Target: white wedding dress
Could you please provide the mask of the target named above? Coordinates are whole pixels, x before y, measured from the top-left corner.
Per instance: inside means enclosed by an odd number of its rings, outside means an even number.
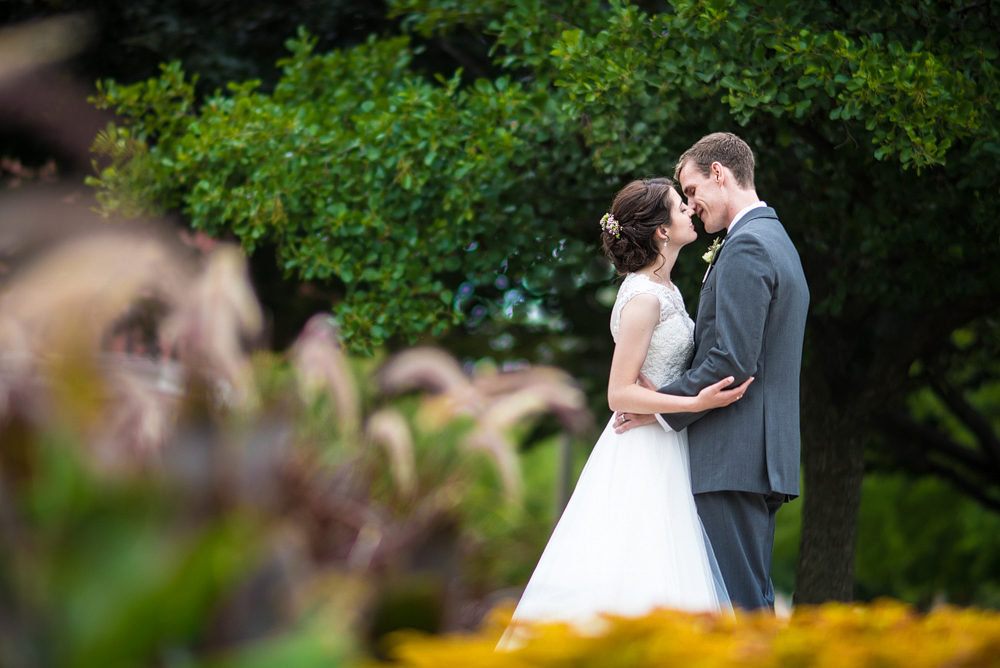
[[[566,621],[584,629],[592,628],[602,613],[636,617],[659,607],[693,611],[731,610],[719,570],[697,513],[692,493],[686,431],[668,432],[656,423],[616,434],[611,419],[594,447],[568,503],[526,587],[498,649],[509,649],[518,645],[525,630],[518,622]],[[660,388],[686,371],[693,353],[693,323],[687,313],[679,291],[632,272],[622,282],[611,315],[611,334],[617,339],[622,308],[637,294],[652,293],[660,300],[660,315],[641,372]]]

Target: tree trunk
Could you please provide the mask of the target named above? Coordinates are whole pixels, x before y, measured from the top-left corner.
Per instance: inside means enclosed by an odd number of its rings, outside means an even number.
[[[867,412],[857,402],[850,406],[835,406],[824,392],[803,392],[803,466],[804,470],[803,515],[794,599],[794,604],[813,604],[831,600],[848,601],[853,598],[853,575],[857,522],[864,466],[865,420],[859,415]]]

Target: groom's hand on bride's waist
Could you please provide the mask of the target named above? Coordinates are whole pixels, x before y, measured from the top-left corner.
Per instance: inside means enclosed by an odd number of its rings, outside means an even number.
[[[652,414],[641,414],[616,412],[613,423],[616,433],[621,434],[635,427],[643,426],[655,423],[657,418]]]

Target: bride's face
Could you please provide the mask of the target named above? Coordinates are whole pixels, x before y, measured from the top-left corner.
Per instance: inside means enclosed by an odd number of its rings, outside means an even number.
[[[697,239],[697,232],[692,221],[693,211],[682,199],[676,191],[671,188],[669,195],[671,202],[671,224],[669,229],[670,243],[682,246],[689,244]]]

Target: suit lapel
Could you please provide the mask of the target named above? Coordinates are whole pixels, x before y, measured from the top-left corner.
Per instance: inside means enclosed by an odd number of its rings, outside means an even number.
[[[712,269],[723,251],[726,241],[752,221],[761,218],[772,218],[778,221],[775,210],[770,207],[759,207],[749,211],[741,218],[734,223],[723,239],[719,247],[713,257],[703,277],[702,284],[704,285]]]
[[[718,261],[723,251],[727,241],[732,237],[745,231],[752,222],[762,219],[772,219],[777,222],[780,222],[774,209],[770,207],[758,207],[748,212],[741,218],[733,224],[727,233],[712,259],[702,281],[702,290],[705,290],[705,285],[713,268]],[[699,301],[699,306],[696,318],[696,337],[697,335],[697,323],[701,316],[701,301]]]

